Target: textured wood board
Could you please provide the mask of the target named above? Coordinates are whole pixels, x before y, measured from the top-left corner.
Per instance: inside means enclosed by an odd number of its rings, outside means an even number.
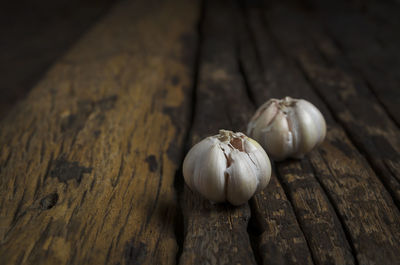
[[[218,134],[220,128],[236,131],[243,131],[246,122],[253,110],[252,104],[248,101],[243,81],[240,75],[237,62],[235,59],[234,32],[233,28],[229,27],[234,18],[229,1],[205,1],[204,10],[204,15],[201,25],[201,48],[199,56],[198,77],[194,106],[195,106],[192,128],[190,132],[189,147],[208,136]],[[247,232],[247,227],[250,217],[250,209],[247,203],[239,207],[234,207],[228,204],[213,204],[196,193],[191,191],[185,184],[181,202],[185,227],[184,244],[179,264],[257,264],[252,250]]]
[[[292,39],[296,39],[297,44],[291,40],[287,40],[283,47],[298,61],[299,66],[324,100],[337,118],[358,148],[367,158],[382,180],[386,187],[391,193],[397,205],[400,205],[400,146],[399,129],[386,111],[385,107],[368,87],[367,83],[357,75],[345,61],[338,59],[344,56],[334,45],[334,41],[323,32],[316,22],[301,12],[293,13],[293,9],[286,9],[286,13],[292,13],[293,20],[286,24],[293,25],[296,20],[297,27],[289,28],[281,23],[282,29],[291,32]],[[386,80],[384,76],[380,76],[381,80]]]
[[[182,153],[184,136],[188,125],[190,109],[188,100],[192,82],[192,69],[198,7],[197,2],[175,1],[125,1],[119,5],[67,53],[46,75],[21,104],[2,121],[0,135],[1,193],[1,233],[0,264],[83,264],[87,263],[96,264],[149,264],[174,263],[178,248],[174,231],[177,203],[173,182]]]
[[[313,254],[313,261],[319,265],[333,260],[337,263],[346,263],[379,264],[382,260],[389,264],[398,262],[396,256],[399,250],[398,236],[399,232],[399,212],[391,197],[371,167],[350,141],[342,127],[336,121],[336,116],[330,115],[334,101],[324,101],[320,93],[316,93],[312,85],[296,62],[289,56],[302,55],[300,48],[308,44],[302,40],[302,33],[297,26],[302,20],[285,18],[285,14],[292,14],[282,5],[273,6],[269,5],[262,16],[263,20],[250,24],[256,44],[254,53],[258,54],[258,60],[249,61],[250,56],[242,56],[249,82],[253,90],[254,100],[260,104],[270,97],[281,97],[289,95],[308,99],[320,108],[328,121],[328,131],[327,138],[319,150],[311,153],[303,162],[309,159],[312,171],[301,165],[302,170],[292,172],[298,162],[294,161],[276,164],[282,179]],[[377,232],[372,229],[362,228],[364,223],[374,223],[373,227],[387,227]],[[324,229],[330,231],[324,235],[321,228],[322,223],[326,225]],[[307,171],[314,178],[303,178]],[[257,74],[257,67],[262,76],[251,77]],[[329,247],[321,248],[325,241]],[[252,20],[256,16],[252,15],[247,16]],[[347,112],[356,113],[353,109]],[[374,194],[372,199],[369,194]],[[393,135],[392,140],[396,141]]]
[[[322,5],[320,1],[311,1],[317,14],[315,14],[327,32],[334,40],[335,49],[340,51],[341,55],[333,57],[333,61],[345,62],[355,68],[373,94],[374,94],[390,116],[399,126],[400,124],[399,112],[400,90],[398,89],[400,85],[400,55],[397,48],[400,44],[399,25],[399,18],[400,6],[396,3],[380,3],[383,1],[370,1],[366,1],[365,6],[371,5],[370,10],[376,10],[385,13],[384,18],[378,12],[378,19],[373,22],[368,19],[367,11],[357,12],[351,4],[339,1],[329,1],[324,2]]]
[[[319,264],[330,262],[341,264],[354,264],[354,259],[352,251],[336,213],[323,188],[316,177],[312,166],[307,158],[300,160],[290,160],[276,164],[277,175],[284,188],[285,194],[278,196],[267,196],[257,197],[257,203],[263,203],[261,209],[268,209],[270,202],[283,196],[287,196],[306,239],[306,246],[310,248],[312,258],[309,262]],[[242,31],[241,52],[241,58],[244,72],[247,77],[256,104],[262,104],[267,98],[274,97],[282,98],[287,95],[302,97],[307,90],[306,86],[300,81],[297,74],[280,53],[264,25],[260,10],[249,8],[244,13],[248,23],[247,30]],[[287,255],[279,258],[266,255],[267,261],[280,260],[280,263],[288,263],[290,259],[293,264],[304,263],[304,255],[296,256],[292,251],[293,247],[287,247]],[[288,212],[282,203],[278,208],[273,213],[263,212],[267,219],[275,219],[279,212]],[[291,228],[289,224],[284,223],[281,230],[290,233]],[[274,244],[269,236],[264,242],[269,242],[272,251]],[[318,99],[314,96],[306,95],[313,103]],[[297,246],[301,242],[298,238],[294,238]],[[252,39],[254,43],[249,44],[246,39]],[[290,254],[294,257],[289,259]],[[267,220],[267,224],[272,222]],[[296,86],[291,85],[293,82]]]
[[[378,96],[358,71],[362,57],[348,46],[338,47],[338,36],[347,37],[343,32],[336,36],[323,29],[333,20],[320,18],[326,12],[301,1],[259,1],[235,2],[223,0],[204,1],[203,9],[199,3],[179,0],[159,1],[123,1],[63,57],[47,74],[22,103],[17,106],[0,125],[0,263],[5,264],[80,264],[84,263],[129,264],[399,264],[400,215],[398,207],[398,125],[384,100]],[[185,185],[180,169],[183,156],[190,146],[207,136],[217,134],[219,129],[245,131],[247,122],[257,107],[271,97],[288,96],[308,99],[322,111],[329,123],[326,141],[302,160],[289,160],[274,164],[274,171],[269,186],[242,207],[210,203]],[[377,61],[386,60],[393,48],[372,54]],[[366,39],[373,38],[370,28],[358,36]],[[393,29],[397,20],[389,17]],[[390,62],[396,62],[397,53]]]

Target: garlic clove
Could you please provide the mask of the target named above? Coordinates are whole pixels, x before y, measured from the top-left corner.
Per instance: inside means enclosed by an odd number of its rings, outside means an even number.
[[[326,125],[323,117],[321,113],[310,103],[304,100],[299,100],[296,104],[295,108],[295,112],[297,115],[297,120],[299,125],[298,129],[300,136],[301,140],[299,145],[297,151],[294,156],[297,158],[300,158],[320,144],[324,138],[326,133]]]
[[[255,165],[258,171],[258,186],[256,192],[257,193],[262,190],[266,187],[270,180],[271,172],[271,164],[269,160],[270,159],[264,159],[269,156],[268,155],[258,142],[250,138],[246,138],[249,140],[245,142],[245,149],[247,153],[248,153],[251,160]]]
[[[218,144],[214,144],[208,154],[206,152],[201,159],[204,161],[197,164],[197,169],[198,177],[196,178],[195,187],[197,187],[197,191],[204,195],[212,201],[217,202],[221,202],[225,201],[225,196],[224,192],[226,183],[225,182],[225,172],[227,163],[224,155]],[[202,164],[204,166],[199,166]]]
[[[253,138],[262,139],[263,137],[263,130],[268,130],[269,125],[274,121],[275,117],[278,113],[279,109],[276,106],[274,102],[270,101],[268,101],[259,108],[254,116],[258,118],[257,119],[253,118],[250,122],[248,126],[247,134],[251,136],[253,132]],[[262,123],[256,122],[259,119],[264,121],[263,125]]]
[[[223,152],[220,148],[217,140],[215,139],[209,138],[199,143],[191,149],[192,155],[187,154],[188,161],[184,160],[184,176],[192,176],[191,178],[185,177],[185,180],[188,184],[190,188],[195,190],[202,194],[210,200],[216,202],[221,202],[225,201],[225,196],[224,192],[225,188],[225,173],[227,161]],[[188,169],[192,169],[192,174],[185,172],[185,167]]]
[[[292,132],[291,127],[287,119],[285,113],[279,112],[276,116],[271,125],[265,129],[261,131],[263,134],[263,142],[268,148],[267,152],[271,152],[272,155],[273,153],[275,158],[280,160],[287,156],[291,155],[293,151],[294,141],[295,141],[294,136],[295,136]]]
[[[311,116],[311,120],[313,120],[316,127],[315,130],[318,136],[318,140],[316,145],[319,145],[324,139],[326,135],[326,125],[325,120],[321,112],[313,105],[307,101],[303,100],[299,100],[297,104],[298,108],[302,108],[307,110],[308,114]]]
[[[317,145],[319,137],[319,130],[316,124],[306,108],[302,107],[296,107],[296,111],[298,124],[298,129],[299,137],[301,137],[301,141],[300,141],[296,152],[294,155],[299,158],[305,156],[303,155],[310,151]]]
[[[258,172],[254,162],[252,162],[250,158],[245,152],[241,152],[237,150],[233,150],[230,154],[229,161],[230,159],[230,166],[226,169],[227,179],[227,199],[230,203],[234,205],[238,205],[242,204],[250,199],[255,192],[257,188],[258,180]]]
[[[193,181],[194,177],[191,176],[195,176],[194,172],[197,165],[196,160],[198,160],[198,154],[202,154],[208,150],[212,144],[212,140],[208,138],[194,145],[189,151],[184,160],[183,167],[183,171],[184,179],[187,185],[193,190],[195,190],[195,187]]]

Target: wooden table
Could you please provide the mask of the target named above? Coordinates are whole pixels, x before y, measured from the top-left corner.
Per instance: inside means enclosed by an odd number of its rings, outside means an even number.
[[[13,108],[0,123],[0,264],[328,264],[400,264],[400,51],[400,4],[387,1],[316,1],[245,1],[126,0],[119,3],[57,61],[23,101]],[[267,188],[241,207],[210,203],[188,189],[183,180],[181,166],[188,148],[206,136],[216,134],[220,128],[243,132],[256,107],[270,98],[285,96],[308,99],[321,110],[328,123],[327,137],[322,146],[302,159],[275,163],[273,175]]]

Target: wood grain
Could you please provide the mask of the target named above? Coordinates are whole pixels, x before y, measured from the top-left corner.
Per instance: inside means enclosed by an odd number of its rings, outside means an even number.
[[[374,167],[393,196],[398,206],[400,205],[400,138],[398,137],[400,130],[390,118],[363,81],[343,62],[338,62],[338,59],[344,56],[336,49],[332,42],[318,27],[320,23],[311,20],[304,14],[292,10],[281,11],[291,14],[292,20],[280,21],[280,26],[278,30],[287,32],[286,40],[283,44],[285,49],[296,59],[310,81],[338,119],[359,149],[363,152]]]
[[[246,80],[242,80],[240,63],[237,58],[238,52],[235,43],[237,37],[235,29],[243,22],[240,17],[236,6],[232,7],[225,1],[206,2],[204,23],[202,29],[203,34],[201,51],[198,86],[195,105],[196,107],[190,144],[194,144],[204,137],[210,135],[210,131],[216,131],[221,128],[244,131],[247,123],[254,110],[249,101],[246,89]],[[236,209],[229,206],[219,205],[212,205],[205,201],[198,195],[185,188],[182,201],[186,232],[182,256],[180,260],[181,264],[199,264],[208,263],[215,264],[254,263],[253,255],[250,250],[249,241],[246,228],[249,217],[249,209],[247,205]],[[312,259],[305,239],[289,201],[281,185],[273,174],[271,182],[265,190],[251,201],[251,209],[254,216],[254,222],[261,234],[256,241],[255,252],[263,264],[312,264]]]
[[[199,63],[199,73],[194,105],[195,105],[194,118],[190,136],[189,147],[208,136],[218,134],[219,129],[226,129],[236,131],[243,131],[245,124],[254,109],[248,100],[235,56],[234,31],[230,26],[234,19],[231,6],[228,1],[205,1],[203,21],[201,27],[202,36]],[[247,203],[239,207],[234,207],[228,204],[213,204],[196,193],[191,191],[185,184],[181,200],[185,227],[184,244],[179,264],[256,264],[253,252],[251,248],[247,227],[250,217],[250,209]]]
[[[378,39],[389,40],[399,20],[392,11],[386,21],[379,12],[371,18],[356,9],[346,12],[341,3],[329,2],[333,9],[324,9],[314,1],[247,1],[205,0],[203,6],[197,1],[169,0],[128,1],[120,3],[79,41],[67,54],[56,63],[22,103],[16,106],[0,124],[0,264],[305,264],[400,264],[400,200],[399,129],[395,106],[399,56],[395,51],[396,36],[390,45],[382,46]],[[236,207],[226,204],[212,204],[185,186],[181,170],[183,156],[193,144],[221,129],[245,132],[248,121],[257,107],[271,97],[281,98],[288,96],[308,99],[321,110],[327,120],[328,134],[323,144],[301,160],[288,160],[274,164],[270,185],[246,204]],[[341,17],[359,24],[340,28],[334,16],[337,11],[343,12]],[[382,24],[369,23],[380,20],[391,25],[380,35],[375,32]],[[379,64],[379,71],[374,74],[374,64],[366,65],[369,52],[374,63]],[[371,46],[356,50],[360,40],[373,42]],[[374,81],[388,80],[389,84],[383,91]]]
[[[299,224],[300,220],[293,209],[294,200],[289,200],[288,195],[277,176],[275,171],[267,188],[258,195],[251,201],[252,211],[260,234],[258,240],[258,253],[263,264],[314,264],[313,255],[304,235],[304,231]],[[246,18],[250,21],[246,21],[242,13],[236,14],[241,25],[238,25],[239,59],[242,74],[246,81],[248,93],[254,104],[258,105],[266,99],[257,92],[271,90],[263,81],[261,77],[256,73],[260,71],[256,56],[253,56],[253,64],[248,64],[251,55],[246,53],[248,48],[255,44],[255,40],[247,31],[247,25],[251,23],[251,19],[255,18],[255,14],[251,14]]]
[[[275,173],[273,173],[269,185],[259,194],[255,195],[251,202],[252,213],[254,216],[256,224],[260,233],[259,237],[256,243],[258,247],[257,250],[263,264],[313,264],[312,255],[303,233],[296,218],[293,207]]]
[[[354,259],[351,248],[347,240],[341,224],[323,189],[314,175],[314,170],[307,159],[300,160],[291,160],[275,164],[278,176],[293,207],[300,225],[312,254],[312,262],[316,264],[325,264],[330,262],[338,264],[354,264]],[[286,95],[300,96],[305,87],[290,84],[297,79],[284,60],[270,38],[266,35],[259,10],[248,8],[245,13],[248,23],[247,31],[242,32],[241,53],[244,71],[248,79],[251,90],[254,94],[255,103],[259,105],[269,98],[274,96],[280,98]],[[270,208],[269,204],[283,195],[275,196],[266,196],[256,199],[263,202],[263,208]],[[258,55],[254,52],[256,47],[248,44],[247,39],[253,39],[256,45],[262,43],[262,47],[258,51]],[[300,258],[295,256],[291,259],[294,264],[299,263]],[[279,206],[276,211],[286,212],[285,207]],[[286,223],[282,229],[290,231],[290,227]],[[275,217],[277,213],[271,214],[267,212],[263,215]],[[288,262],[285,257],[278,259],[283,263]],[[294,243],[299,244],[300,240],[295,239]],[[290,254],[293,246],[287,248]],[[268,238],[272,246],[274,241]],[[266,189],[273,189],[273,186]],[[261,68],[265,70],[263,74]]]
[[[365,160],[349,140],[341,127],[330,114],[331,105],[326,106],[312,88],[296,65],[285,57],[292,48],[281,43],[301,44],[300,32],[295,35],[297,20],[290,21],[284,14],[290,14],[284,7],[279,5],[274,8],[270,5],[265,14],[264,33],[253,28],[256,42],[256,47],[259,58],[258,66],[256,60],[246,66],[247,56],[243,57],[244,64],[247,69],[248,79],[257,103],[260,104],[270,97],[282,97],[287,95],[309,99],[323,112],[328,124],[328,131],[327,138],[319,150],[308,155],[309,162],[313,169],[314,181],[319,182],[315,185],[320,191],[319,185],[325,192],[326,196],[318,196],[318,193],[311,193],[313,200],[308,200],[304,193],[312,187],[303,176],[307,171],[295,172],[291,171],[295,163],[277,165],[278,170],[281,169],[282,178],[286,184],[296,212],[308,243],[313,251],[313,262],[322,264],[336,259],[336,264],[342,260],[353,263],[349,251],[355,255],[355,262],[361,264],[395,264],[399,262],[396,256],[400,248],[398,237],[400,230],[399,224],[396,220],[400,218],[399,212],[389,194]],[[316,233],[319,220],[327,220],[331,230],[336,232],[336,237],[330,238],[330,233],[324,237],[322,233]],[[327,250],[328,256],[320,255],[324,252],[316,242],[329,242],[342,253],[338,256]],[[304,206],[310,207],[312,213],[320,216],[318,221],[310,221]],[[331,204],[332,211],[318,211],[317,201],[325,205]],[[250,77],[258,67],[261,72],[263,77],[254,78],[254,87]],[[343,227],[344,233],[338,229],[337,217]],[[379,232],[364,224],[382,228]],[[343,243],[344,237],[348,241],[351,250]],[[291,30],[281,25],[289,24],[295,29]],[[293,179],[293,174],[300,175]],[[314,237],[323,237],[323,239],[318,239]],[[317,226],[311,228],[313,223]]]
[[[165,1],[123,1],[54,66],[23,102],[13,109],[0,125],[0,168],[1,172],[0,223],[1,231],[0,264],[174,264],[178,247],[174,231],[176,215],[178,206],[173,182],[182,154],[184,136],[188,125],[190,108],[188,99],[192,81],[192,69],[198,5],[177,0]]]
[[[368,19],[345,3],[340,1],[326,1],[322,6],[318,0],[312,2],[319,14],[320,20],[334,40],[334,44],[335,48],[341,50],[342,55],[333,57],[335,60],[342,61],[347,58],[351,65],[358,71],[373,93],[377,97],[393,120],[400,126],[400,107],[398,103],[400,100],[400,91],[398,88],[400,85],[400,56],[397,51],[400,44],[399,31],[399,26],[389,22],[382,26],[378,27],[379,24],[370,22]],[[394,20],[393,16],[398,18],[400,9],[394,4],[390,12],[386,11],[385,19]],[[381,35],[386,32],[386,36]]]

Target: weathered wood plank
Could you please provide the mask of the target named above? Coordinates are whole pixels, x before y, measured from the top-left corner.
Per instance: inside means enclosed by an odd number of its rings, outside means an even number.
[[[267,19],[264,39],[260,38],[262,33],[255,34],[261,65],[264,80],[258,78],[251,87],[259,105],[269,97],[282,97],[287,95],[305,98],[317,105],[324,114],[328,123],[328,131],[327,138],[322,146],[316,151],[311,153],[305,160],[309,160],[313,168],[315,178],[326,193],[326,198],[316,198],[316,201],[324,201],[328,198],[341,222],[352,251],[356,256],[356,261],[360,264],[397,264],[400,245],[398,240],[400,232],[399,222],[400,214],[390,196],[368,164],[349,140],[340,125],[335,122],[327,107],[309,85],[299,69],[282,55],[294,47],[285,45],[280,46],[281,43],[302,44],[299,33],[294,34],[297,21],[288,19],[290,13],[281,6],[274,8],[271,4],[266,12]],[[285,179],[295,208],[304,232],[310,228],[306,226],[310,221],[299,209],[305,202],[299,202],[295,195],[305,200],[294,186],[289,185],[293,177],[282,170],[282,178]],[[321,235],[313,233],[311,228],[309,233],[305,232],[308,244],[313,251],[313,258],[316,263],[323,263],[325,259],[320,256],[320,246],[312,246],[318,241],[312,238]],[[325,217],[335,230],[335,216]],[[253,64],[248,67],[247,73],[251,74],[258,67]],[[277,164],[278,168],[284,168],[285,164]],[[291,29],[283,26],[290,22]],[[344,248],[344,253],[348,253],[348,249]],[[297,184],[301,182],[301,175]],[[312,203],[308,206],[313,209]],[[260,85],[263,81],[265,86]],[[351,258],[346,260],[351,262]],[[270,28],[273,33],[269,32]]]
[[[171,264],[175,263],[177,245],[174,228],[178,205],[173,184],[175,173],[181,160],[184,137],[188,124],[190,107],[189,92],[191,86],[195,28],[198,11],[197,3],[177,0],[163,1],[150,0],[146,1],[123,1],[54,66],[23,102],[2,121],[0,133],[0,186],[1,190],[0,203],[0,264]]]
[[[287,38],[285,48],[300,64],[311,81],[343,125],[359,149],[365,153],[368,159],[376,169],[388,189],[392,194],[397,204],[400,205],[400,130],[387,115],[363,81],[358,78],[343,62],[337,64],[338,58],[344,57],[335,47],[332,42],[318,27],[318,21],[311,21],[307,15],[296,12],[291,12],[292,21],[283,26],[282,30],[290,31],[291,39]]]
[[[256,224],[261,233],[256,243],[258,246],[258,256],[261,258],[262,264],[313,264],[312,256],[303,233],[296,218],[292,205],[287,196],[282,186],[277,177],[275,172],[273,172],[270,182],[266,188],[259,194],[255,195],[251,202],[252,213],[254,216]]]
[[[361,14],[353,10],[343,2],[339,1],[324,1],[324,5],[319,1],[312,1],[323,24],[325,24],[329,32],[332,36],[337,49],[341,49],[343,55],[331,57],[338,63],[341,63],[347,56],[350,63],[362,76],[365,81],[369,84],[370,88],[383,105],[394,121],[400,126],[400,107],[398,103],[400,100],[400,62],[400,55],[397,48],[400,44],[400,39],[399,35],[400,27],[392,33],[392,38],[388,38],[386,42],[381,35],[379,40],[379,33],[387,31],[387,26],[378,27],[369,21]]]
[[[247,98],[243,81],[240,75],[235,53],[234,29],[230,26],[234,21],[232,10],[232,4],[228,1],[205,1],[204,18],[201,27],[202,36],[199,63],[199,73],[195,98],[196,98],[193,125],[189,145],[191,146],[206,136],[217,134],[219,129],[227,129],[235,131],[243,131],[247,121],[254,110]],[[185,226],[185,233],[184,242],[180,264],[256,264],[256,263],[247,232],[247,227],[250,217],[250,209],[248,204],[238,207],[234,207],[227,204],[213,204],[196,193],[191,191],[185,184],[181,202]]]
[[[333,126],[325,144],[321,148],[321,159],[315,155],[310,157],[315,171],[320,177],[320,181],[325,187],[334,202],[350,236],[357,255],[358,262],[364,264],[378,264],[382,263],[395,264],[399,262],[397,254],[400,250],[399,233],[400,235],[399,212],[395,205],[382,186],[379,180],[365,161],[350,143],[342,129],[338,126]],[[308,50],[308,54],[315,53],[316,49],[308,49],[309,41],[299,27],[302,19],[283,7],[282,7],[268,13],[268,20],[275,35],[279,40],[284,50],[290,54],[302,57],[301,62],[307,61],[304,49]],[[343,125],[345,119],[336,113],[343,110],[348,116],[357,115],[361,112],[355,108],[355,99],[347,104],[337,107],[338,97],[328,96],[329,93],[337,92],[337,90],[316,86],[322,98],[328,103],[329,107]],[[368,132],[369,126],[373,126],[373,113],[367,112],[366,104],[374,104],[370,97],[367,101],[364,97],[366,90],[356,92],[357,99],[364,99],[364,103],[359,103],[357,107],[370,114],[368,123],[364,123],[356,129]],[[324,77],[321,72],[318,77],[326,83],[342,82],[346,83],[351,78],[345,75]],[[337,183],[327,179],[329,175],[334,175]],[[282,14],[291,14],[290,19],[282,19]],[[370,142],[364,137],[363,145],[367,147]],[[354,116],[354,121],[368,117],[362,116]],[[317,69],[324,69],[323,64],[319,63]],[[365,225],[366,223],[373,224],[371,229]],[[382,115],[377,119],[388,119]],[[375,231],[376,227],[380,227],[382,231]],[[392,134],[395,143],[396,134]],[[378,114],[380,109],[374,108],[377,112]],[[349,126],[344,127],[349,131]],[[360,192],[365,195],[360,197]],[[362,135],[356,135],[361,139]],[[359,226],[364,227],[361,231]],[[369,204],[368,208],[365,203]]]
[[[293,200],[289,201],[287,192],[283,189],[282,185],[277,177],[276,172],[272,174],[271,181],[265,190],[258,195],[251,201],[252,211],[261,234],[258,241],[258,250],[263,264],[313,264],[314,262],[307,242],[304,236],[305,231],[301,229],[298,222],[300,221],[296,215],[292,206]],[[255,45],[255,38],[248,34],[246,23],[252,23],[258,15],[253,13],[248,15],[249,22],[243,18],[243,14],[238,14],[238,21],[240,21],[238,36],[240,52],[240,57],[242,73],[246,79],[248,87],[251,97],[256,104],[259,104],[266,99],[256,92],[271,88],[264,83],[259,73],[260,69],[258,68],[257,59],[248,49]],[[279,77],[279,73],[276,71],[270,73],[273,78]],[[253,63],[249,64],[250,60]]]
[[[314,264],[325,264],[330,262],[338,264],[354,264],[352,252],[339,220],[323,189],[314,175],[313,169],[307,158],[302,160],[292,160],[275,164],[279,178],[282,182],[293,206],[302,229],[307,239],[308,244],[312,252]],[[301,96],[303,87],[293,86],[292,81],[296,78],[291,70],[287,71],[287,64],[283,62],[282,58],[270,39],[265,34],[265,29],[262,24],[259,9],[248,9],[246,13],[251,34],[244,31],[241,44],[241,54],[243,62],[244,71],[254,94],[254,98],[257,104],[261,104],[270,96],[282,97],[288,95],[294,95]],[[248,46],[248,39],[254,39],[257,44],[263,43],[258,55],[254,53],[254,47]],[[271,196],[264,196],[264,204],[267,209],[271,200]],[[260,73],[260,64],[264,64],[265,76]],[[283,229],[291,228],[286,224]],[[300,263],[297,258],[293,263]],[[282,210],[281,206],[276,210]],[[293,247],[289,247],[289,253]]]

